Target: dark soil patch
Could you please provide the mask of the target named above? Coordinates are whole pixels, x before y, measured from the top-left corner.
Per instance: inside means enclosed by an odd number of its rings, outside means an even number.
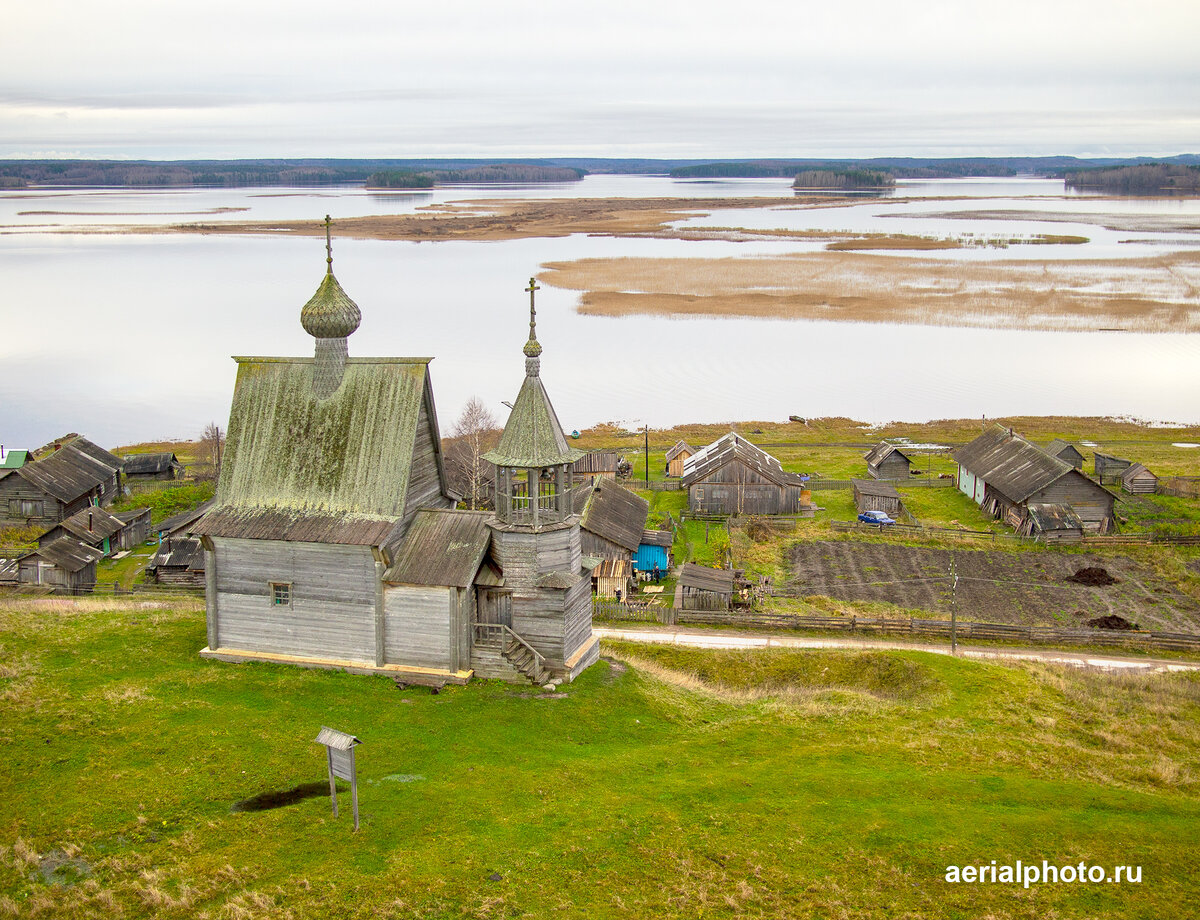
[[[1073,575],[1069,576],[1064,580],[1078,584],[1090,586],[1106,586],[1119,583],[1119,579],[1112,577],[1105,568],[1096,566],[1079,568]]]
[[[1097,617],[1087,621],[1087,626],[1098,629],[1121,630],[1132,630],[1137,628],[1136,624],[1132,623],[1120,615],[1111,614],[1101,617]]]
[[[235,812],[254,812],[274,809],[296,803],[305,799],[330,794],[329,782],[314,782],[296,786],[288,790],[265,792],[234,803],[231,810]]]

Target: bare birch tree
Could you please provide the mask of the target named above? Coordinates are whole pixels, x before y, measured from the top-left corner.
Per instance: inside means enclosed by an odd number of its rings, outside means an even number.
[[[211,473],[213,479],[219,479],[222,454],[224,449],[225,433],[216,422],[210,422],[205,428],[201,438],[201,456]]]
[[[483,454],[498,444],[501,431],[498,421],[478,396],[469,399],[452,428],[445,449],[448,472],[452,487],[461,492],[465,504],[473,511],[490,506],[493,466],[483,458]]]

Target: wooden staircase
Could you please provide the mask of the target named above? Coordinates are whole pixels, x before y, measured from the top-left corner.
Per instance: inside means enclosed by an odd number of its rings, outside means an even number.
[[[540,686],[548,681],[550,677],[549,673],[543,665],[543,659],[530,646],[511,635],[506,637],[502,650],[503,656],[513,667],[527,678],[532,684]]]
[[[480,658],[477,662],[475,652],[471,663],[480,676],[525,680],[538,687],[556,680],[557,675],[550,670],[543,655],[507,625],[490,624],[475,624],[474,647]]]

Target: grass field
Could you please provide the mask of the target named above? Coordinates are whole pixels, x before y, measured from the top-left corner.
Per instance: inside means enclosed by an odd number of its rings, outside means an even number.
[[[1195,675],[1117,676],[989,665],[917,653],[717,652],[621,645],[559,694],[483,681],[433,695],[379,679],[269,665],[228,665],[196,657],[205,640],[201,608],[94,600],[4,600],[0,620],[4,811],[0,823],[0,917],[404,917],[1176,917],[1200,894],[1194,868],[1200,856],[1200,682]],[[259,813],[232,810],[238,800],[324,780],[324,754],[311,741],[323,723],[358,734],[362,830],[352,833],[347,794],[335,822],[322,795]],[[947,865],[1007,862],[1141,866],[1141,884],[952,884],[943,880]]]

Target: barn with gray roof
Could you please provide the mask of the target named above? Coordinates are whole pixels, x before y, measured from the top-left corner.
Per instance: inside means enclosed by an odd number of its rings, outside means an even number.
[[[804,481],[799,474],[784,471],[778,460],[732,430],[716,441],[700,449],[685,462],[681,484],[688,492],[688,510],[697,513],[731,515],[748,514],[752,515],[793,514],[800,511]]]
[[[117,495],[119,487],[119,460],[83,438],[78,439],[16,469],[0,471],[0,523],[40,524],[47,527],[56,524],[90,505],[107,504]],[[106,454],[115,462],[112,466],[102,458]]]
[[[988,513],[1017,529],[1021,528],[1031,503],[1069,506],[1089,533],[1106,533],[1114,526],[1114,495],[1085,476],[1066,461],[1053,456],[1001,426],[994,426],[952,454],[959,466],[958,487]]]

